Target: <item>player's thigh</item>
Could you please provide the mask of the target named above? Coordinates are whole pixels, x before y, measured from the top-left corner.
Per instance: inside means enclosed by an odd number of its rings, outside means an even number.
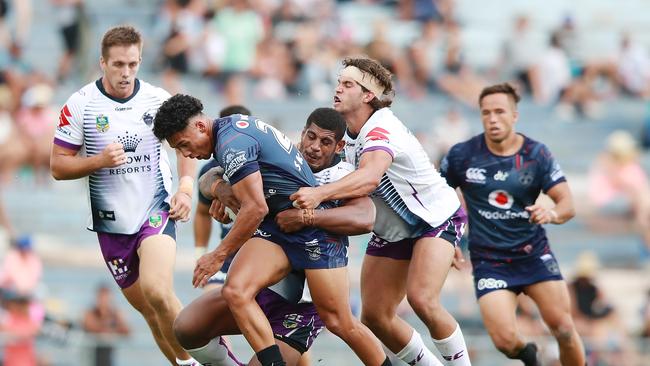
[[[414,247],[408,273],[407,286],[407,293],[410,299],[413,296],[424,296],[428,298],[437,298],[439,295],[451,266],[454,257],[455,249],[453,245],[444,239],[436,237],[426,237],[418,239]]]
[[[254,293],[249,294],[253,296],[261,289],[276,283],[288,274],[291,269],[288,258],[280,246],[264,239],[258,238],[251,238],[240,248],[232,262],[228,271],[228,275],[224,284],[224,290],[228,291],[248,289],[255,289]]]
[[[349,280],[347,267],[337,267],[339,268],[321,269],[305,269],[305,274],[312,298],[313,302],[317,309],[319,314],[324,318],[329,313],[339,313],[343,311],[350,312],[349,303]]]
[[[141,286],[145,287],[154,285],[164,287],[171,289],[173,282],[173,272],[175,263],[176,249],[176,242],[170,235],[158,234],[149,236],[142,240],[138,249],[138,254],[140,258],[139,275]]]
[[[183,346],[189,345],[199,347],[205,344],[203,341],[211,339],[221,335],[241,334],[239,329],[225,300],[221,294],[221,288],[205,292],[185,307],[178,315],[174,323],[174,330]]]
[[[526,287],[524,291],[537,305],[541,315],[546,324],[552,328],[566,322],[571,316],[570,297],[565,280],[552,280],[550,281],[543,281]]]
[[[300,361],[301,355],[297,350],[285,343],[281,341],[276,339],[275,341],[276,345],[280,348],[280,351],[285,362],[287,366],[298,366]],[[247,366],[261,366],[261,364],[254,354]]]
[[[387,316],[392,317],[395,313],[397,307],[403,299],[406,293],[406,287],[407,275],[409,267],[409,261],[369,255],[365,255],[362,266],[360,289],[361,287],[362,309],[363,317]]]
[[[495,290],[481,296],[478,301],[482,318],[486,329],[493,340],[500,338],[516,337],[517,331],[516,318],[517,296],[514,292],[507,290]]]

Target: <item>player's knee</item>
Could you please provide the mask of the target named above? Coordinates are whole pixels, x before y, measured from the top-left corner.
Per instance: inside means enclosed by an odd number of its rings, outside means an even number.
[[[386,328],[389,324],[391,319],[389,315],[380,312],[374,311],[368,311],[365,309],[363,309],[360,318],[361,322],[374,332]]]
[[[415,291],[407,291],[407,300],[409,304],[418,315],[422,316],[427,314],[433,316],[437,314],[441,313],[442,304],[441,306],[438,296],[421,292]]]
[[[169,303],[170,301],[168,292],[160,287],[153,286],[149,287],[143,287],[143,293],[145,298],[152,308],[158,311],[167,309],[170,305]]]
[[[192,327],[191,323],[186,315],[188,315],[181,312],[174,321],[173,326],[173,330],[176,338],[181,346],[186,349],[191,348],[187,345],[192,342]]]
[[[492,339],[495,346],[498,350],[507,356],[511,357],[515,356],[518,351],[519,341],[516,332],[512,330],[503,329],[496,334],[492,334]]]
[[[570,342],[573,336],[575,327],[573,322],[571,316],[567,314],[567,315],[560,317],[556,320],[547,322],[547,324],[551,332],[556,339],[560,343]]]
[[[324,311],[319,311],[319,315],[324,323],[328,330],[340,337],[345,338],[345,335],[354,330],[356,327],[355,319],[350,312]]]
[[[240,286],[236,284],[230,283],[225,283],[221,290],[222,295],[225,300],[230,308],[237,307],[241,306],[249,302],[254,300],[254,295],[251,290],[244,286]]]

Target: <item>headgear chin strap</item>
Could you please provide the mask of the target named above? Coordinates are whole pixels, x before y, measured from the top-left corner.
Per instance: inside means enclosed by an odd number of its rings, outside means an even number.
[[[370,91],[379,99],[381,99],[385,89],[380,83],[378,79],[372,75],[362,70],[355,66],[350,65],[341,70],[339,74],[340,76],[344,76],[352,78],[356,82],[364,87]]]

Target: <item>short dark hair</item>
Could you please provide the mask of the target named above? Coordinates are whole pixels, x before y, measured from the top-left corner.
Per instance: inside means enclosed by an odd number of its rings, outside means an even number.
[[[392,75],[389,70],[384,67],[380,62],[371,58],[354,58],[348,57],[343,60],[342,63],[344,67],[350,66],[354,66],[365,72],[366,72],[375,77],[384,88],[384,94],[391,97],[381,100],[381,96],[377,96],[369,103],[374,110],[377,110],[386,107],[390,107],[392,104],[392,97],[394,93],[392,81],[391,79]],[[368,92],[369,90],[362,86],[363,92]]]
[[[319,127],[326,130],[333,131],[335,134],[335,138],[336,142],[340,141],[345,133],[346,125],[344,117],[337,111],[332,108],[316,108],[309,116],[304,127],[306,130],[312,123]]]
[[[108,53],[110,48],[116,46],[125,46],[138,45],[141,52],[142,48],[142,38],[140,33],[132,26],[123,25],[114,27],[108,30],[104,35],[101,42],[101,54],[104,60],[108,59]]]
[[[478,102],[480,108],[483,98],[489,95],[496,94],[505,94],[509,96],[513,100],[515,105],[520,101],[520,97],[515,88],[511,84],[507,83],[502,83],[486,87],[481,91]]]
[[[219,113],[219,118],[222,118],[230,115],[237,114],[247,115],[251,115],[251,111],[247,108],[241,105],[231,105],[222,109]]]
[[[203,109],[203,105],[200,100],[189,95],[176,94],[164,102],[159,108],[156,114],[154,121],[153,133],[160,141],[165,140],[174,134],[183,130],[188,126],[189,119],[202,113]]]

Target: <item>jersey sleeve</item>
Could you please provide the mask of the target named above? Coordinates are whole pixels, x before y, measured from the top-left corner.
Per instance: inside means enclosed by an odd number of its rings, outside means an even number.
[[[84,142],[83,127],[83,110],[84,98],[76,94],[71,97],[68,100],[61,110],[59,115],[59,119],[54,138],[54,144],[72,150],[78,151],[82,146]]]
[[[542,189],[544,193],[545,193],[558,183],[565,182],[566,180],[565,176],[559,164],[552,155],[549,149],[543,144],[538,155],[539,159],[542,178]]]
[[[260,147],[258,141],[252,137],[248,135],[235,131],[227,138],[229,142],[220,147],[216,154],[218,164],[224,168],[224,177],[226,177],[232,186],[247,176],[259,170],[259,166],[258,162]]]
[[[367,152],[381,150],[387,152],[394,160],[396,153],[396,148],[393,141],[392,143],[390,138],[394,138],[397,136],[391,136],[391,134],[387,128],[377,125],[371,129],[363,136],[358,137],[363,139],[363,147],[361,153],[362,154]]]
[[[440,171],[441,175],[445,178],[447,182],[452,188],[458,188],[461,184],[461,180],[458,174],[460,169],[456,163],[458,159],[458,150],[460,149],[459,145],[456,145],[449,150],[448,154],[443,157],[440,164]]]

